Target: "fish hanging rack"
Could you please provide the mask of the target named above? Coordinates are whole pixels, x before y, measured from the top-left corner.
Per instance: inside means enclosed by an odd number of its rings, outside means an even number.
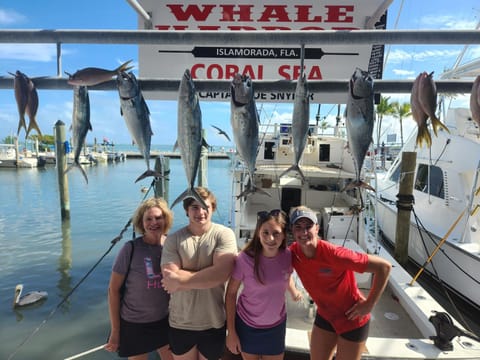
[[[373,44],[480,45],[480,30],[366,30],[344,31],[327,30],[321,31],[257,31],[253,32],[239,31],[218,31],[212,32],[193,30],[187,31],[129,30],[14,30],[2,29],[0,33],[0,43],[48,43],[57,45],[57,76],[37,78],[34,83],[38,89],[70,90],[72,86],[67,83],[67,78],[62,77],[61,60],[61,45],[66,43],[81,44],[121,44],[194,45],[198,44],[221,45],[234,43],[256,45],[268,45],[311,46],[322,46],[336,44]],[[409,93],[414,80],[388,80],[376,79],[374,86],[375,92],[388,93]],[[344,92],[348,87],[348,78],[337,80],[327,80],[309,81],[309,91],[316,93],[327,92]],[[140,87],[145,91],[177,91],[180,80],[139,78]],[[474,80],[448,80],[436,80],[438,93],[469,93]],[[281,80],[259,80],[254,82],[257,91],[270,91],[275,90],[294,91],[295,81]],[[220,91],[229,89],[229,81],[217,80],[196,80],[195,84],[198,91]],[[90,90],[116,90],[116,84],[113,80],[91,87]],[[13,89],[13,77],[0,77],[0,89]]]

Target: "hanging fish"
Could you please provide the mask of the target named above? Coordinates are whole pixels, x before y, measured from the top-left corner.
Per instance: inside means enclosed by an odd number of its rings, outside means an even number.
[[[442,128],[448,132],[449,132],[448,128],[436,117],[437,97],[437,92],[436,85],[433,79],[433,71],[429,74],[423,72],[418,75],[412,87],[411,100],[412,115],[419,126],[417,137],[417,145],[421,145],[424,139],[429,148],[431,145],[431,137],[426,124],[426,119],[430,118],[434,133],[437,137],[438,129]]]
[[[9,73],[14,76],[14,92],[18,110],[19,116],[19,122],[18,126],[17,135],[18,136],[23,126],[26,132],[27,128],[25,120],[25,116],[29,93],[29,80],[27,76],[21,72],[17,70],[15,74]]]
[[[109,70],[101,68],[91,67],[84,68],[72,74],[65,72],[69,76],[68,83],[71,85],[92,86],[111,80],[115,76],[122,72],[126,72],[134,67],[127,65],[133,60],[129,60],[113,70]]]
[[[348,146],[353,158],[355,166],[356,179],[347,185],[344,190],[351,189],[355,187],[362,187],[374,191],[372,187],[364,182],[360,178],[364,160],[372,139],[374,123],[374,102],[373,79],[369,73],[358,68],[356,68],[349,82],[349,89],[346,110],[346,126],[347,130]]]
[[[26,132],[26,136],[27,138],[31,130],[35,129],[40,136],[43,136],[36,120],[36,116],[39,104],[39,101],[37,91],[35,85],[31,79],[28,79],[28,100],[26,108],[26,113],[29,118],[29,123],[28,128]]]
[[[475,80],[472,87],[470,98],[470,108],[472,115],[472,119],[476,122],[477,126],[479,126],[480,128],[480,75],[478,75]]]

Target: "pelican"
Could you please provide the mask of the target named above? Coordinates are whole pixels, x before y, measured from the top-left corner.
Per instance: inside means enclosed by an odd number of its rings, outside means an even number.
[[[13,305],[14,308],[24,306],[31,305],[37,302],[46,298],[47,298],[48,294],[47,292],[43,291],[33,291],[29,292],[22,296],[21,296],[23,289],[23,284],[18,284],[15,288],[15,293]]]

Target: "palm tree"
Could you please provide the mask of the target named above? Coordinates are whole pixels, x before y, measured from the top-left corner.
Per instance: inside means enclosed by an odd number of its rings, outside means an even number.
[[[403,126],[402,119],[406,117],[411,116],[411,107],[410,103],[405,103],[401,104],[398,102],[394,102],[392,105],[394,110],[392,115],[396,118],[398,118],[400,122],[400,133],[401,145],[403,148]]]
[[[389,103],[390,97],[385,97],[381,96],[379,102],[376,107],[376,113],[378,117],[377,134],[377,145],[380,140],[381,131],[381,127],[383,118],[383,116],[393,114],[394,110],[393,106]]]

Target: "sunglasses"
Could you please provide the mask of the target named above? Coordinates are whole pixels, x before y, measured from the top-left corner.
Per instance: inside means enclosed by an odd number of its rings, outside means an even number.
[[[257,221],[260,220],[264,220],[270,217],[275,217],[283,213],[285,213],[280,209],[274,209],[270,211],[261,211],[257,212]]]

